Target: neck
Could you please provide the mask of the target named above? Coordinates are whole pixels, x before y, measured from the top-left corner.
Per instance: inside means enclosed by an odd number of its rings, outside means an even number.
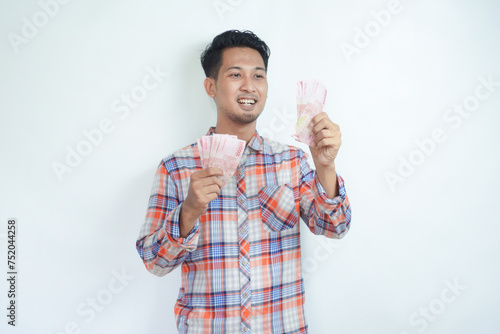
[[[215,133],[222,134],[236,135],[240,140],[244,140],[247,144],[252,138],[255,132],[256,128],[256,121],[249,124],[224,124],[218,120],[215,129]]]

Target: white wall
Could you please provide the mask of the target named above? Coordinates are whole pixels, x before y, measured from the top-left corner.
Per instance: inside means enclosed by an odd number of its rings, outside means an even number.
[[[257,127],[262,133],[288,143],[297,144],[290,136],[295,115],[295,81],[311,77],[323,80],[328,87],[327,111],[343,132],[343,144],[337,160],[337,171],[344,177],[353,212],[352,229],[342,241],[324,242],[303,229],[303,259],[306,270],[306,307],[311,333],[497,333],[500,329],[499,217],[496,211],[500,197],[499,156],[500,58],[498,2],[493,0],[467,1],[396,0],[372,1],[272,1],[257,0],[183,1],[72,1],[54,6],[55,0],[25,1],[0,1],[0,159],[0,246],[2,277],[7,276],[7,220],[17,217],[17,328],[7,326],[7,280],[0,279],[1,333],[175,333],[173,308],[180,282],[180,270],[159,279],[146,271],[135,249],[135,241],[144,217],[153,176],[162,157],[194,141],[215,123],[215,107],[203,92],[199,54],[217,33],[233,28],[254,30],[272,49],[269,65],[269,100]],[[167,73],[136,108],[127,110],[120,100],[123,94],[138,93],[149,69]],[[92,150],[59,179],[52,166],[55,162],[66,165],[68,149]],[[87,148],[84,133],[101,126],[109,131]],[[451,108],[465,102],[472,111],[460,116]],[[427,155],[420,153],[416,142],[427,142]],[[481,85],[490,77],[496,84],[489,91]],[[379,14],[383,27],[373,18],[389,7],[390,17]],[[40,4],[50,3],[51,17],[43,13]],[[416,167],[401,167],[401,159],[412,160]],[[357,31],[371,28],[368,42]],[[25,20],[40,26],[31,32]],[[440,142],[428,144],[434,132]],[[390,172],[394,181],[393,185],[386,179]],[[93,297],[101,301],[92,308]]]

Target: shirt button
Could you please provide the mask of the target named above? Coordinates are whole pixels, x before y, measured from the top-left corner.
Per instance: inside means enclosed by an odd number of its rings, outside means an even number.
[[[247,298],[248,296],[247,292],[246,294],[245,292],[243,295],[244,298]]]
[[[242,198],[240,198],[239,201],[242,205],[244,203],[244,199]]]
[[[245,260],[243,260],[242,263],[243,266],[246,266],[247,265],[247,261]]]

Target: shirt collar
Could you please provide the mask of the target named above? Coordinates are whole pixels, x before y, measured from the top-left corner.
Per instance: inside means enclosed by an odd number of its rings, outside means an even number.
[[[257,151],[262,151],[263,147],[263,140],[261,136],[259,135],[257,131],[256,130],[253,136],[250,140],[247,146]],[[210,127],[207,133],[207,135],[213,135],[215,132],[215,127]]]

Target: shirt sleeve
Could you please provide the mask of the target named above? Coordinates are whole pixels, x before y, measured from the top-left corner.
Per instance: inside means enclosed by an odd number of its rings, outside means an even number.
[[[182,203],[179,199],[176,182],[165,168],[163,160],[156,172],[154,180],[144,223],[141,228],[139,236],[136,243],[136,248],[148,271],[157,276],[164,276],[182,263],[190,253],[196,249],[199,235],[199,222],[197,221],[195,225],[186,238],[180,237],[179,219]]]
[[[328,198],[319,180],[315,171],[311,169],[308,163],[304,151],[300,158],[300,207],[301,217],[313,233],[319,235],[323,235],[329,238],[335,238],[339,239],[345,236],[350,227],[351,215],[351,209],[344,185],[344,181],[340,175],[336,175],[339,188],[339,195],[331,199]]]

